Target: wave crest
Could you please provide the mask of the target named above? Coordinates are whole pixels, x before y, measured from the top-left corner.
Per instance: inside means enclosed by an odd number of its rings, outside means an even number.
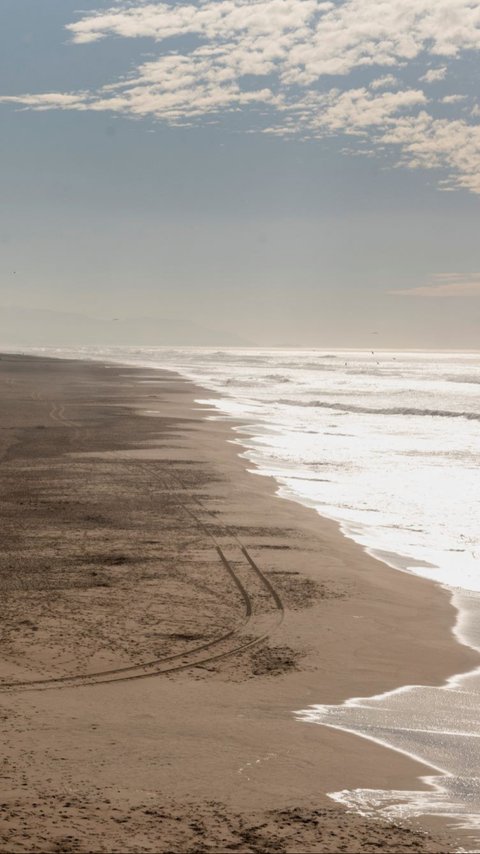
[[[411,416],[453,418],[462,418],[475,421],[480,421],[480,413],[475,412],[434,409],[424,409],[412,407],[370,407],[336,402],[318,401],[319,400],[305,402],[283,399],[278,402],[284,405],[301,406],[315,408],[323,408],[335,411],[347,413]]]

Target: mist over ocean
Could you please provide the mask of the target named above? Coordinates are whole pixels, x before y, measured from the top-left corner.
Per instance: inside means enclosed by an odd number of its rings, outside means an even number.
[[[177,371],[206,390],[199,397],[207,417],[235,419],[232,438],[259,474],[274,475],[279,485],[279,494],[298,501],[339,522],[344,533],[394,568],[418,574],[449,587],[459,614],[456,632],[460,640],[480,650],[480,352],[175,348],[132,347],[86,347],[73,349],[43,348],[34,352],[63,357],[91,358]],[[437,770],[438,775],[424,779],[431,787],[421,792],[379,792],[367,790],[331,794],[336,798],[365,812],[376,811],[393,818],[431,813],[448,815],[480,831],[480,727],[477,714],[480,703],[480,671],[451,679],[442,687],[406,686],[378,697],[353,699],[339,706],[312,706],[297,713],[300,719],[353,731],[416,757]]]

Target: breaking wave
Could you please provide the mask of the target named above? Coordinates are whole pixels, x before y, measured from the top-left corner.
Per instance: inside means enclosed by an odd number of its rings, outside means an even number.
[[[290,406],[298,406],[328,409],[341,412],[380,415],[418,416],[423,417],[460,418],[475,421],[480,421],[480,413],[466,411],[462,411],[435,409],[424,409],[412,407],[377,407],[359,406],[352,404],[344,404],[337,402],[317,401],[300,401],[281,399],[279,403]]]

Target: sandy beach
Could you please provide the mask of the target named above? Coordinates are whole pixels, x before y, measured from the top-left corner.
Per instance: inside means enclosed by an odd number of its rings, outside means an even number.
[[[4,738],[0,832],[0,851],[79,852],[285,852],[456,851],[461,837],[437,819],[401,826],[343,811],[326,793],[347,788],[422,788],[417,777],[431,771],[405,756],[349,734],[297,721],[293,712],[314,703],[339,703],[350,697],[367,696],[407,684],[439,685],[446,677],[478,666],[478,655],[455,641],[451,631],[456,615],[446,592],[429,581],[390,569],[341,535],[336,524],[295,503],[276,497],[276,482],[248,471],[228,423],[204,418],[208,411],[194,402],[204,393],[174,373],[84,362],[4,355],[0,359],[1,586],[0,707]]]

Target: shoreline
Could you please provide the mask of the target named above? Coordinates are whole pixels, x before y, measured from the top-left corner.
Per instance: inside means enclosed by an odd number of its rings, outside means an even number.
[[[337,527],[340,536],[350,541],[369,557],[396,572],[411,577],[424,579],[446,595],[456,616],[449,629],[454,642],[480,656],[480,646],[475,633],[471,637],[464,625],[471,615],[459,599],[468,596],[476,596],[480,605],[480,596],[462,588],[454,588],[444,582],[429,578],[402,565],[402,556],[380,550],[361,542],[349,530],[349,525],[332,515],[323,516],[312,501],[304,500],[292,490],[267,472],[250,456],[252,449],[247,440],[236,438],[231,442],[242,450],[238,456],[248,464],[250,472],[273,480],[276,484],[275,495],[283,500],[297,504],[308,511],[313,510],[321,519],[333,522]],[[452,772],[444,766],[438,764],[417,752],[397,745],[388,740],[349,726],[330,722],[328,718],[329,710],[356,707],[370,701],[386,700],[399,695],[408,694],[418,688],[426,687],[428,683],[407,683],[370,695],[350,696],[337,704],[324,703],[312,705],[295,711],[296,721],[317,724],[347,734],[352,735],[397,753],[416,763],[422,765],[431,772],[418,777],[417,795],[422,793],[420,785],[431,791],[432,799],[431,803],[425,798],[425,816],[433,805],[435,815],[435,798],[440,793],[448,794],[448,788],[441,785],[443,780],[448,780]],[[470,844],[478,844],[474,820],[469,822],[469,814],[462,814],[462,803],[457,803],[458,812],[439,812],[438,817],[457,824],[464,831]],[[462,670],[447,677],[436,687],[441,690],[460,688],[464,679],[480,676],[480,662],[471,669]],[[252,439],[255,435],[254,427],[245,420],[228,414],[218,408],[219,420],[231,425],[232,429]],[[328,797],[353,809],[361,802],[362,790],[352,792],[350,798],[348,791],[330,792]],[[409,810],[406,796],[404,818],[408,819],[417,815],[415,797]],[[222,397],[219,393],[209,389],[205,389],[213,398]],[[384,799],[388,792],[379,790],[380,799]],[[372,790],[370,801],[371,805],[376,801]],[[401,794],[392,792],[391,802],[395,804],[395,794]],[[319,713],[323,706],[328,714]],[[393,807],[392,818],[397,808]],[[384,813],[388,818],[388,808]]]
[[[480,655],[480,647],[475,645],[475,641],[469,639],[466,632],[462,635],[461,623],[464,616],[461,605],[455,603],[455,596],[474,592],[462,587],[455,588],[445,582],[416,573],[405,565],[407,558],[394,551],[389,552],[371,545],[363,543],[350,532],[351,524],[343,521],[334,515],[324,515],[316,506],[313,500],[309,501],[298,496],[293,491],[277,480],[275,476],[261,470],[261,466],[248,456],[252,448],[240,439],[236,439],[232,442],[242,448],[243,452],[239,454],[239,458],[244,460],[255,469],[252,473],[261,476],[273,479],[277,485],[275,496],[303,507],[308,510],[313,510],[321,518],[332,522],[337,526],[341,536],[351,541],[373,560],[378,561],[396,572],[400,572],[410,576],[422,578],[446,592],[450,599],[451,604],[456,614],[456,619],[451,627],[451,634],[460,645],[468,647]],[[248,432],[252,439],[255,435],[254,428],[250,427],[247,421],[242,421],[242,432]],[[224,420],[226,424],[234,424],[241,419],[234,416],[224,415],[218,420]],[[463,676],[464,672],[448,677],[448,681]],[[421,566],[423,561],[409,558],[417,566]],[[206,389],[214,397],[220,396],[212,390]]]
[[[480,649],[473,640],[469,639],[466,632],[462,635],[461,624],[466,615],[462,611],[462,606],[454,601],[456,596],[472,592],[461,588],[454,588],[443,582],[416,573],[402,564],[402,556],[394,552],[386,552],[373,546],[360,542],[349,530],[349,524],[332,515],[324,515],[316,507],[314,502],[303,499],[267,472],[263,471],[260,465],[248,456],[252,448],[240,438],[227,440],[242,450],[237,456],[249,466],[248,472],[272,481],[277,485],[271,493],[277,498],[300,506],[308,511],[313,511],[321,520],[334,523],[341,537],[350,541],[370,558],[396,572],[402,573],[409,577],[421,578],[445,592],[456,617],[449,630],[458,645],[467,647],[479,655],[478,669],[480,666]],[[240,423],[242,433],[248,433],[251,439],[255,436],[254,428],[243,418],[224,414],[220,408],[216,411],[220,417],[210,416],[215,420],[223,422],[233,430],[237,430]],[[220,398],[220,394],[211,389],[203,388],[177,372],[182,380],[190,383],[201,391],[207,391],[212,398]],[[453,682],[457,679],[474,672],[477,668],[471,671],[465,671],[446,677],[445,683]],[[208,405],[198,400],[194,402],[207,411]],[[402,690],[413,686],[408,684],[391,690]],[[151,368],[160,372],[163,368]],[[419,565],[420,561],[416,560],[415,565]],[[379,696],[388,692],[380,692]],[[387,555],[392,557],[390,562]],[[393,562],[397,557],[397,563]],[[360,698],[349,698],[354,700]]]
[[[330,714],[361,706],[372,701],[383,701],[388,712],[390,699],[427,687],[428,682],[402,684],[370,695],[349,696],[338,703],[316,703],[295,712],[296,720],[327,727],[342,733],[352,735],[397,753],[416,763],[423,765],[430,773],[419,776],[417,790],[408,798],[408,792],[392,791],[389,799],[389,791],[349,790],[328,793],[333,800],[351,809],[365,809],[365,794],[368,794],[369,814],[374,814],[377,810],[387,818],[409,820],[413,816],[434,816],[461,830],[468,846],[474,845],[477,851],[479,839],[475,817],[478,813],[472,803],[472,812],[463,811],[469,799],[459,797],[456,802],[448,787],[449,778],[455,775],[455,770],[430,758],[419,750],[400,746],[386,736],[382,738],[354,725],[335,723],[329,719]],[[349,531],[349,525],[333,515],[323,516],[312,501],[304,500],[272,475],[273,480],[277,483],[276,495],[314,512],[335,524],[341,536],[349,540],[369,557],[396,572],[410,577],[421,578],[433,585],[447,596],[455,617],[449,629],[453,641],[480,656],[480,636],[472,628],[472,615],[465,601],[470,597],[477,600],[476,618],[480,617],[480,594],[463,588],[455,588],[446,583],[415,572],[402,564],[402,555],[381,550],[360,541]],[[480,689],[480,665],[477,661],[472,669],[462,670],[447,677],[436,686],[438,690],[448,692],[462,689],[462,682],[468,688],[469,680],[476,678]],[[253,473],[270,477],[250,455],[252,447],[240,438],[233,441],[244,451],[238,456],[254,467]],[[254,437],[254,428],[244,421],[241,433]],[[443,811],[436,806],[444,795],[448,799],[446,807]],[[402,814],[396,802],[398,796],[403,796],[404,809]],[[227,424],[239,420],[228,415],[223,417]],[[430,730],[433,737],[442,736],[442,730]],[[454,720],[455,705],[454,701],[449,720]],[[476,780],[471,780],[472,787],[476,787]],[[419,808],[419,800],[424,809]]]
[[[38,757],[23,770],[30,788],[38,794],[41,749],[52,751],[59,736],[71,778],[68,785],[78,792],[89,778],[105,790],[120,786],[118,771],[96,766],[94,758],[83,757],[82,786],[72,756],[92,738],[91,726],[81,734],[85,721],[100,720],[94,728],[104,730],[102,748],[109,756],[108,738],[126,732],[128,768],[137,791],[165,791],[180,803],[191,797],[205,803],[205,771],[207,767],[211,797],[242,813],[295,808],[324,810],[323,821],[358,846],[367,844],[361,818],[330,807],[326,792],[347,785],[410,787],[427,766],[388,751],[326,727],[305,728],[293,719],[293,711],[310,698],[336,704],[355,695],[356,686],[363,685],[361,697],[394,689],[407,673],[429,686],[445,680],[456,667],[466,673],[474,657],[451,635],[453,607],[434,582],[391,570],[342,535],[338,525],[290,499],[276,500],[276,480],[251,476],[229,439],[230,423],[206,421],[195,409],[198,388],[168,371],[111,364],[106,379],[103,363],[6,356],[0,362],[0,369],[23,370],[23,386],[45,396],[29,406],[47,419],[41,433],[46,455],[37,463],[33,425],[23,427],[23,447],[7,448],[12,470],[19,471],[14,454],[27,452],[45,479],[43,496],[58,486],[44,460],[57,460],[58,449],[47,443],[49,431],[55,444],[68,439],[70,467],[82,466],[77,486],[83,484],[86,471],[94,479],[96,461],[135,489],[138,479],[146,481],[138,496],[148,493],[150,514],[162,497],[150,480],[155,466],[165,480],[167,470],[199,471],[195,493],[221,524],[241,532],[242,544],[286,599],[286,618],[256,659],[246,650],[205,672],[187,670],[175,676],[50,692],[1,693],[1,702],[19,715],[19,750],[27,747]],[[145,770],[144,744],[132,722],[157,704],[160,695],[163,719],[147,723],[159,736],[174,764]],[[191,535],[183,522],[175,554],[205,555],[212,573],[211,547],[187,543]],[[272,619],[272,605],[264,605],[265,592],[253,590],[258,630]],[[47,413],[45,391],[35,391],[35,373],[40,367],[51,374],[49,400],[58,399]],[[199,576],[196,593],[220,620],[217,600],[226,594],[203,589]],[[303,837],[284,850],[334,851]],[[191,612],[179,580],[174,591],[185,623]],[[230,752],[225,760],[207,752],[219,735]],[[102,651],[104,661],[132,657],[131,649],[122,649]],[[134,379],[148,373],[158,380],[160,395],[151,395],[155,383],[143,385]],[[416,661],[407,661],[414,627],[419,631]],[[83,589],[79,600],[73,587],[72,599],[78,612],[92,591]],[[57,765],[48,765],[48,773],[65,787],[66,779]],[[426,830],[440,831],[445,822],[421,821]],[[62,370],[68,377],[61,389],[51,387]],[[98,542],[94,526],[89,522],[87,542]],[[159,578],[148,574],[149,589],[156,592]],[[53,714],[53,735],[41,722]],[[191,755],[187,758],[182,744],[187,732]],[[104,708],[98,710],[94,694],[101,691]],[[138,414],[157,407],[157,417]],[[122,433],[114,442],[109,425]],[[79,704],[81,724],[72,723]],[[129,497],[132,514],[138,513],[136,502]],[[177,848],[164,850],[190,850],[184,840]],[[58,672],[66,665],[58,652]],[[140,850],[156,850],[148,840]],[[429,612],[422,621],[420,601]],[[31,642],[24,641],[27,654],[32,655]],[[392,837],[395,852],[403,842]],[[175,515],[175,497],[167,508]],[[288,822],[300,832],[291,814]],[[109,579],[113,593],[118,581]],[[200,722],[191,709],[200,709]],[[33,418],[24,408],[23,419]],[[46,668],[45,659],[34,666]],[[100,506],[103,495],[94,493]],[[39,742],[32,741],[32,726]],[[399,627],[392,638],[391,625]],[[90,626],[85,623],[86,643]],[[444,851],[445,847],[422,849]]]

